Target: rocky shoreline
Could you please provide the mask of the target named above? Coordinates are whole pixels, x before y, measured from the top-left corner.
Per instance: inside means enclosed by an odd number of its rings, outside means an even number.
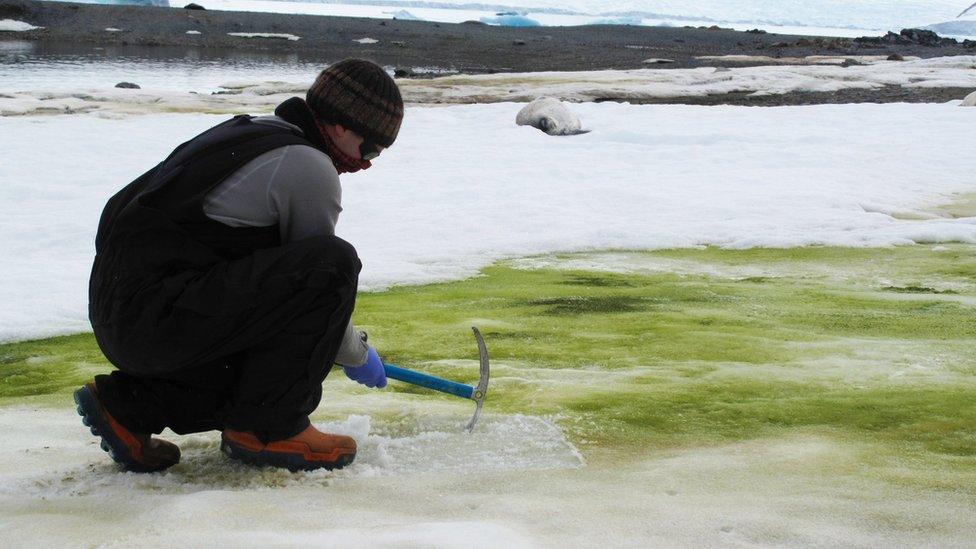
[[[14,19],[44,28],[23,32],[0,32],[0,40],[19,40],[113,46],[160,46],[194,49],[290,53],[325,63],[348,57],[364,57],[399,70],[399,76],[411,76],[417,66],[470,74],[517,72],[655,68],[735,67],[774,64],[776,59],[822,55],[843,56],[937,57],[976,54],[976,43],[964,44],[916,33],[852,39],[768,34],[760,31],[740,32],[716,27],[698,28],[619,26],[543,27],[520,28],[490,26],[475,22],[456,24],[397,20],[184,9],[156,7],[83,4],[29,0],[0,0],[0,19]],[[703,98],[666,98],[660,102],[709,104],[776,105],[845,102],[940,102],[961,97],[957,88],[897,88],[876,90],[849,90],[842,93],[796,93],[758,97],[726,95]],[[734,55],[756,57],[745,62],[702,58]]]

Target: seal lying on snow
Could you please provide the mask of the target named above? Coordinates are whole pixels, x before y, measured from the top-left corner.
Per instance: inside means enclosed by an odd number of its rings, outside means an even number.
[[[516,125],[529,125],[539,129],[550,135],[574,135],[588,132],[582,129],[580,119],[573,113],[558,99],[545,97],[540,97],[531,102],[519,111],[516,118]]]

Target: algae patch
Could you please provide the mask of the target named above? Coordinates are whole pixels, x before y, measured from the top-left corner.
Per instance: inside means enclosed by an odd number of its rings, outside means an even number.
[[[825,248],[724,250],[714,248],[554,255],[499,263],[468,280],[360,294],[355,318],[387,361],[468,383],[477,381],[476,352],[467,325],[482,324],[492,359],[493,378],[485,413],[542,415],[554,419],[586,456],[629,460],[669,448],[703,447],[814,432],[879,450],[864,459],[864,475],[911,484],[976,491],[976,246],[955,245],[862,249]],[[97,371],[109,370],[90,334],[0,346],[0,394],[8,403],[39,394],[65,394]],[[460,409],[462,402],[393,382],[385,392],[368,393],[369,402],[383,400],[388,411],[402,405],[414,415],[439,402]],[[327,379],[324,408],[330,411],[367,395],[346,379]],[[380,422],[395,421],[396,413],[388,412]]]

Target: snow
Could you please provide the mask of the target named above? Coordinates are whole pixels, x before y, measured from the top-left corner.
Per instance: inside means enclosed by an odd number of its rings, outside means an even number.
[[[185,32],[185,34],[190,35],[198,35],[203,34],[199,31],[193,30],[189,30]]]
[[[0,509],[5,547],[130,546],[419,547],[576,547],[857,546],[922,546],[959,547],[967,545],[976,526],[971,497],[960,491],[929,491],[824,471],[858,471],[874,449],[870,445],[832,440],[815,434],[664,452],[650,448],[631,463],[604,463],[598,466],[518,470],[482,470],[483,459],[472,459],[464,471],[408,471],[372,476],[352,470],[292,474],[282,470],[246,468],[229,461],[217,451],[216,434],[179,437],[185,461],[164,473],[148,475],[119,472],[69,409],[0,408],[0,423],[5,443],[0,449]],[[421,451],[425,442],[418,438],[412,444]]]
[[[736,67],[729,70],[704,67],[689,69],[649,69],[578,72],[547,72],[452,76],[429,80],[404,81],[400,84],[407,98],[414,101],[465,102],[465,98],[476,97],[478,101],[530,101],[540,96],[549,96],[574,101],[590,101],[608,97],[620,100],[633,100],[674,97],[699,97],[728,93],[766,95],[796,92],[833,92],[846,89],[877,89],[893,85],[909,87],[953,87],[976,88],[976,56],[961,56],[897,62],[880,60],[873,56],[853,60],[864,64],[845,67],[815,64],[776,66]],[[832,62],[832,58],[817,57],[810,59],[811,63]]]
[[[755,63],[767,65],[842,65],[846,63],[873,64],[888,62],[888,55],[813,55],[802,57],[793,57],[789,56],[775,57],[760,55],[749,55],[735,54],[731,55],[697,56],[696,59],[711,61],[720,61],[724,63]],[[911,56],[905,56],[902,61],[921,61],[921,57]]]
[[[830,92],[847,89],[877,89],[892,85],[911,87],[956,87],[976,89],[976,56],[961,56],[897,62],[874,56],[853,57],[813,56],[799,60],[803,65],[720,68],[612,70],[587,72],[553,72],[455,76],[397,80],[406,101],[414,103],[461,103],[533,100],[544,95],[571,101],[591,101],[602,97],[636,101],[655,98],[696,97],[731,93],[765,95],[799,92]],[[241,112],[271,109],[285,98],[304,94],[319,65],[302,66],[300,70],[261,65],[224,70],[203,65],[190,69],[163,63],[105,65],[63,62],[43,67],[1,68],[0,116],[37,113],[101,111],[105,113],[192,112]],[[111,86],[121,80],[138,82],[144,89],[137,93],[122,93]],[[863,65],[832,66],[849,58]],[[746,61],[738,58],[720,58],[726,61]],[[222,91],[223,95],[209,95],[213,91]]]
[[[296,41],[301,38],[293,34],[279,33],[255,33],[233,32],[231,33],[226,33],[230,36],[249,38],[258,38],[281,39],[285,39],[291,41]]]
[[[976,38],[976,20],[955,20],[941,23],[933,24],[922,27],[922,28],[934,31],[941,36],[946,37],[955,38],[961,40]]]
[[[960,106],[976,106],[976,90],[965,97]]]
[[[360,44],[375,44],[379,42],[379,41],[373,38],[365,37],[357,39],[352,41],[359,43]]]
[[[10,19],[2,19],[0,22],[0,31],[21,32],[39,29],[42,29],[43,27],[34,26],[26,22]]]
[[[921,211],[952,201],[957,193],[975,192],[970,139],[976,111],[949,104],[832,105],[776,108],[644,106],[610,103],[573,105],[591,133],[558,139],[513,123],[521,104],[409,107],[398,142],[366,172],[344,177],[344,210],[337,233],[356,245],[364,264],[360,285],[367,290],[467,277],[494,260],[560,251],[684,247],[711,244],[725,247],[826,245],[863,246],[976,241],[976,218],[903,220],[886,213]],[[0,341],[88,330],[86,289],[98,216],[106,198],[164,157],[174,146],[227,117],[201,114],[89,115],[0,117],[0,147],[11,161],[0,164],[0,254],[19,260],[5,264],[5,283],[0,289]]]
[[[111,27],[107,27],[109,28],[105,28],[104,31],[109,32],[122,32],[122,29]]]

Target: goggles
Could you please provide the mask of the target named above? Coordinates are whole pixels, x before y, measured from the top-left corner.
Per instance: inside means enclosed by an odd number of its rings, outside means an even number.
[[[364,139],[359,148],[361,159],[365,161],[372,161],[380,155],[381,151],[380,147],[376,144],[366,139]]]

